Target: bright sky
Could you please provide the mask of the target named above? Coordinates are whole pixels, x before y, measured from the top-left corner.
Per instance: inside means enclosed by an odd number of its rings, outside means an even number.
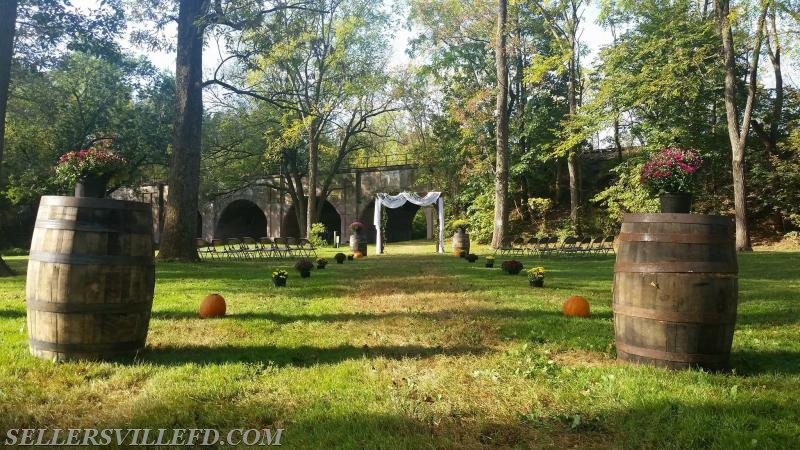
[[[585,63],[591,65],[601,47],[611,44],[611,35],[595,23],[599,11],[591,3],[584,13],[583,22],[583,31],[581,37],[582,41],[589,47],[590,53]],[[402,26],[394,31],[395,37],[393,43],[393,65],[401,67],[406,65],[409,59],[405,51],[411,36],[411,32]],[[157,52],[146,52],[141,49],[131,47],[129,43],[123,42],[124,46],[128,47],[133,53],[147,55],[154,64],[161,69],[169,71],[174,73],[175,67],[174,53]],[[210,40],[204,53],[204,65],[208,68],[215,67],[220,60],[220,52],[216,42]],[[77,0],[76,5],[97,5],[100,0]],[[169,33],[174,36],[176,32],[175,25]]]

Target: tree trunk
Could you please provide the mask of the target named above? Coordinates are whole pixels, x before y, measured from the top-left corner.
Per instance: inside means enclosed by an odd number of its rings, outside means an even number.
[[[203,31],[197,22],[203,17],[205,1],[200,0],[181,0],[179,8],[176,68],[176,116],[174,125],[173,154],[168,177],[169,193],[166,204],[164,229],[160,245],[159,259],[193,261],[199,260],[194,243],[198,205],[201,133],[203,108],[202,101],[202,63]]]
[[[623,158],[623,150],[620,137],[620,126],[619,111],[615,109],[615,116],[613,124],[613,129],[614,133],[613,136],[615,144],[617,151],[617,157],[619,162],[622,162]]]
[[[725,74],[724,96],[729,138],[732,151],[732,168],[736,231],[736,250],[741,251],[752,251],[747,216],[745,172],[745,148],[752,115],[757,77],[758,62],[766,13],[766,6],[762,6],[759,16],[758,25],[754,35],[753,47],[748,76],[748,90],[745,108],[742,115],[741,128],[738,121],[738,111],[736,103],[737,91],[737,75],[732,28],[729,19],[729,0],[715,0],[715,7],[717,27],[722,39]]]
[[[10,80],[10,71],[13,54],[13,49],[18,1],[16,0],[4,0],[0,2],[0,191],[5,187],[5,175],[3,167],[5,124],[5,120]],[[8,276],[15,274],[0,256],[0,276]]]
[[[499,248],[505,237],[507,229],[509,212],[508,203],[508,115],[507,111],[508,95],[508,68],[506,58],[506,33],[507,11],[507,0],[499,0],[498,7],[495,54],[496,60],[497,88],[496,115],[497,124],[496,135],[496,162],[495,185],[495,208],[492,247]]]
[[[574,118],[577,113],[577,58],[576,47],[578,19],[577,12],[577,6],[571,2],[572,10],[572,25],[567,27],[567,38],[570,50],[570,57],[568,63],[568,81],[567,88],[568,106],[570,119]],[[570,216],[572,229],[577,233],[580,227],[578,212],[580,199],[579,192],[578,172],[576,158],[577,148],[573,147],[568,150],[567,159],[569,178],[570,200]]]
[[[302,237],[311,236],[311,227],[316,218],[318,167],[319,138],[320,134],[317,129],[319,126],[319,119],[313,118],[311,125],[311,129],[309,133],[308,154],[309,159],[308,164],[308,198],[306,212],[305,231],[301,225],[301,234],[305,234]]]
[[[776,21],[776,7],[773,3],[771,7],[770,20],[770,26],[767,43],[768,54],[772,65],[775,79],[775,99],[773,104],[771,121],[769,133],[765,148],[767,159],[777,151],[777,145],[779,129],[781,120],[784,100],[784,94],[781,64],[781,52],[780,37],[777,30]]]

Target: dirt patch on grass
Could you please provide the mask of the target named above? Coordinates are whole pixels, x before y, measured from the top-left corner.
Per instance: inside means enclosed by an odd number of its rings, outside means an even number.
[[[551,357],[557,364],[562,365],[584,367],[596,367],[617,364],[616,359],[611,358],[608,354],[588,351],[584,350],[569,350],[551,354]]]

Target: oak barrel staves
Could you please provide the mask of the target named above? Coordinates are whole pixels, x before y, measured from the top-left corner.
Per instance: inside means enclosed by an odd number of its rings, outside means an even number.
[[[37,357],[58,360],[89,359],[105,359],[133,354],[144,347],[148,328],[155,281],[152,236],[152,214],[149,204],[97,198],[46,196],[41,199],[32,241],[27,274],[26,297],[27,318],[30,352]]]
[[[614,278],[613,301],[616,347],[619,359],[677,369],[695,367],[711,370],[727,370],[735,323],[738,298],[738,271],[731,218],[694,214],[629,214],[624,217],[619,236]]]

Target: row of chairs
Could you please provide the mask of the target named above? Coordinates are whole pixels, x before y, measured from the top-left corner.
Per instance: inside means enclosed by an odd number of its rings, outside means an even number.
[[[530,238],[518,237],[512,240],[504,242],[495,253],[499,252],[501,255],[534,256],[542,256],[565,255],[569,256],[606,254],[614,252],[613,244],[615,236],[600,236],[595,238],[587,237],[580,238],[572,237],[566,237],[561,243],[557,237]]]
[[[303,238],[279,237],[274,238],[264,237],[257,239],[249,237],[241,238],[214,239],[210,242],[200,238],[195,239],[198,253],[201,259],[220,259],[252,260],[272,258],[312,258],[317,256],[316,249],[308,239]]]

